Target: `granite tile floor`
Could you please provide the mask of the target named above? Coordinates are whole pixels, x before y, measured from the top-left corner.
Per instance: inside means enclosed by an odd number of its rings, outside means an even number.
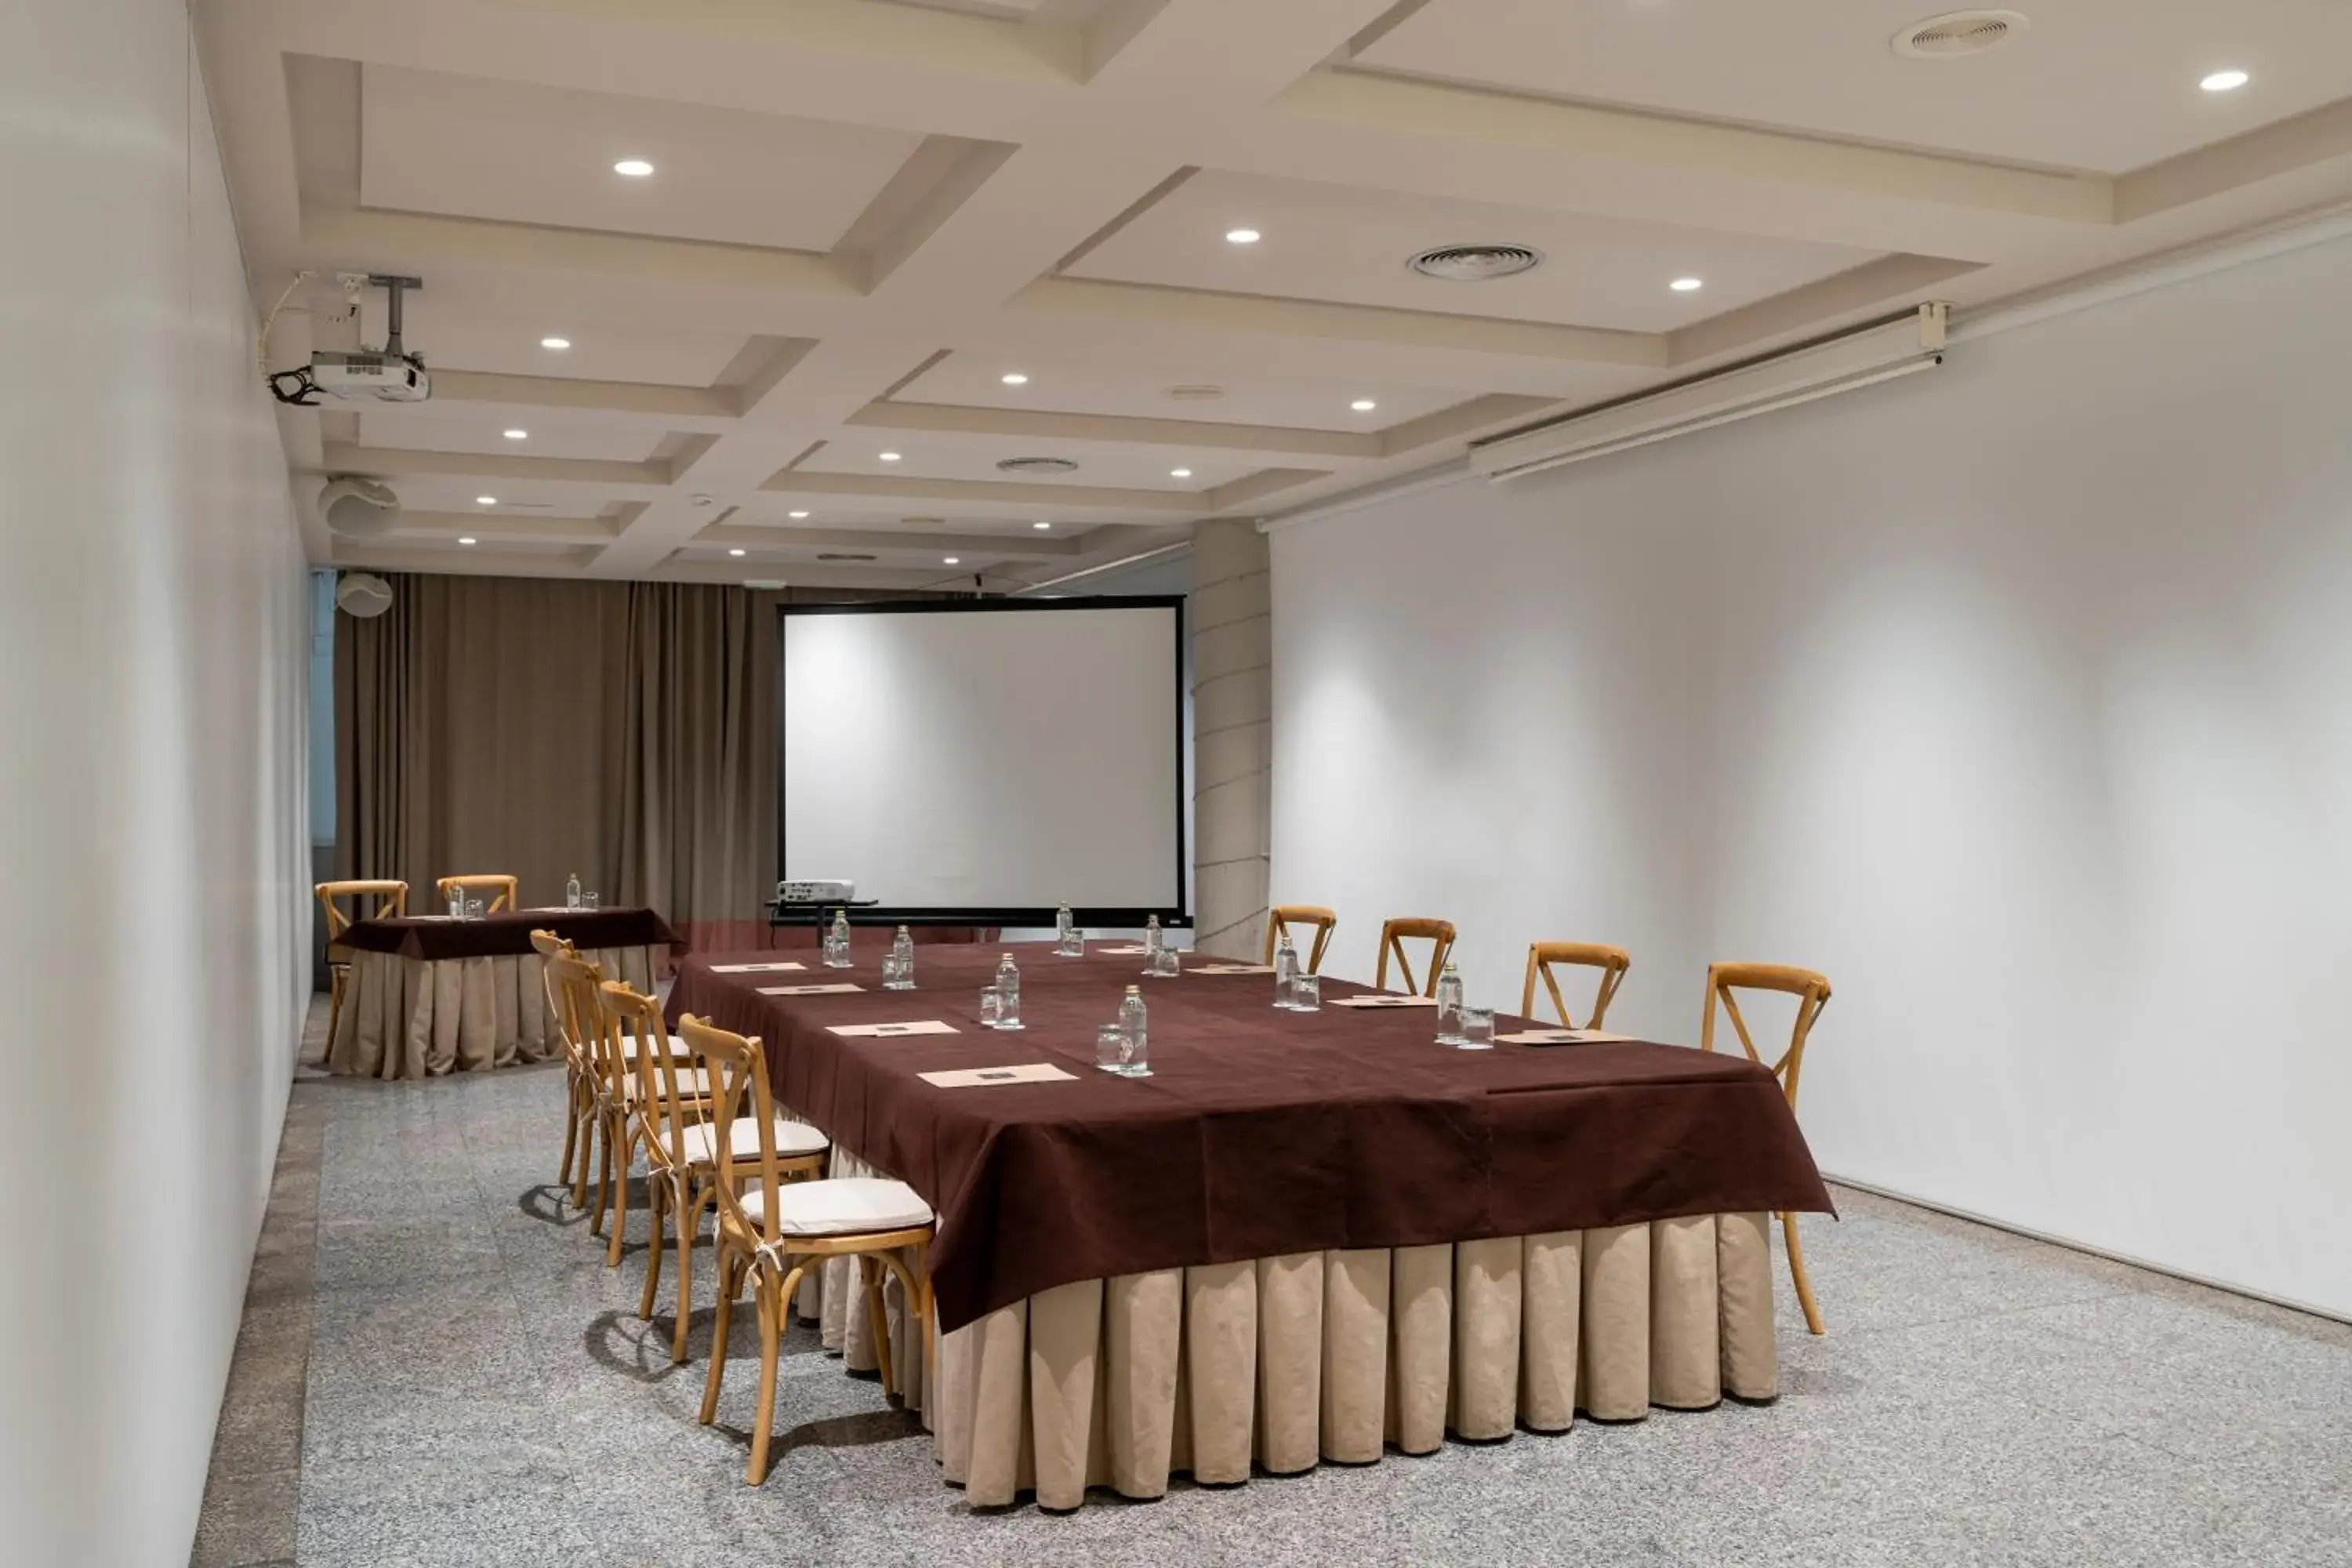
[[[1097,1494],[1076,1515],[972,1511],[940,1479],[919,1426],[797,1328],[785,1344],[776,1467],[761,1489],[741,1486],[757,1352],[740,1333],[717,1426],[694,1422],[709,1338],[710,1278],[701,1271],[688,1366],[667,1365],[668,1322],[635,1319],[645,1231],[641,1202],[618,1270],[550,1184],[561,1139],[562,1072],[541,1068],[415,1085],[311,1079],[299,1084],[274,1207],[221,1436],[196,1563],[774,1564],[1790,1563],[2352,1563],[2352,1330],[1848,1190],[1842,1222],[1807,1219],[1807,1247],[1832,1332],[1810,1338],[1780,1279],[1784,1396],[1771,1407],[1736,1406],[1474,1447],[1214,1490],[1182,1484],[1150,1505]]]

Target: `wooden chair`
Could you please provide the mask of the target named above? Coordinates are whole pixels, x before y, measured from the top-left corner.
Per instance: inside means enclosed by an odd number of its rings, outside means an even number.
[[[1554,963],[1601,969],[1598,990],[1584,1028],[1599,1028],[1602,1024],[1609,1005],[1630,965],[1630,955],[1622,949],[1610,945],[1564,942],[1538,942],[1530,945],[1519,1016],[1532,1019],[1535,987],[1539,975],[1563,1027],[1577,1028],[1552,970]]]
[[[724,1151],[719,1149],[718,1124],[705,1119],[709,1098],[696,1099],[688,1090],[709,1079],[707,1069],[694,1070],[659,1045],[669,1038],[659,1002],[618,982],[604,982],[601,993],[636,1047],[632,1059],[638,1086],[639,1124],[647,1160],[651,1237],[639,1316],[651,1321],[665,1250],[664,1218],[669,1218],[678,1247],[677,1291],[672,1343],[672,1364],[687,1360],[693,1246],[703,1209],[717,1200],[719,1160],[755,1162],[760,1131],[749,1117],[729,1125]],[[821,1178],[831,1144],[823,1132],[804,1123],[779,1117],[771,1131],[780,1176],[786,1183]]]
[[[754,1153],[717,1167],[719,1302],[699,1422],[712,1424],[723,1379],[734,1300],[748,1282],[752,1292],[761,1337],[761,1373],[746,1482],[757,1487],[768,1470],[781,1336],[803,1276],[818,1259],[855,1256],[866,1294],[882,1381],[887,1392],[897,1390],[882,1287],[885,1269],[897,1276],[904,1293],[915,1356],[926,1353],[931,1313],[926,1256],[934,1234],[932,1211],[904,1183],[878,1178],[840,1178],[787,1183],[773,1131],[779,1125],[759,1042],[716,1028],[688,1015],[679,1025],[705,1072],[718,1083],[716,1123],[731,1128],[748,1118],[753,1130]]]
[[[487,915],[514,910],[519,903],[519,880],[515,876],[504,874],[466,874],[443,877],[436,880],[438,896],[444,908],[453,892],[462,889],[468,891],[497,889],[484,909]]]
[[[572,1187],[574,1207],[584,1202],[588,1168],[597,1124],[593,1089],[593,1071],[585,1039],[575,1030],[554,969],[547,962],[556,958],[577,959],[573,944],[548,931],[534,930],[530,938],[542,959],[542,984],[550,1018],[553,1021],[564,1050],[567,1077],[567,1123],[558,1185]],[[573,1175],[575,1147],[579,1157],[577,1185]]]
[[[1802,1058],[1809,1034],[1831,994],[1831,982],[1819,973],[1793,966],[1737,963],[1712,964],[1708,970],[1706,1006],[1703,1019],[1701,1050],[1713,1050],[1717,1005],[1719,999],[1748,1058],[1765,1066],[1780,1080],[1792,1114],[1796,1107]],[[1791,994],[1799,1000],[1789,1047],[1776,1062],[1765,1063],[1750,1035],[1734,994],[1736,990],[1768,991]],[[1806,1271],[1794,1212],[1782,1212],[1781,1220],[1793,1282],[1811,1333],[1822,1335],[1826,1330]]]
[[[1312,926],[1315,930],[1311,951],[1304,959],[1303,973],[1319,973],[1319,964],[1331,939],[1336,924],[1336,911],[1322,906],[1284,905],[1269,910],[1263,962],[1268,965],[1273,963],[1280,937],[1293,925]]]
[[[337,957],[337,940],[359,919],[398,919],[404,915],[408,886],[404,881],[390,879],[326,881],[314,885],[314,893],[321,905],[327,934],[326,952],[331,984],[331,1014],[328,1033],[330,1043],[334,1037],[352,966],[350,956]],[[354,900],[353,911],[347,915],[337,901],[347,898]],[[357,901],[371,898],[377,901],[372,910],[360,910]]]
[[[602,1139],[595,1205],[591,1217],[591,1234],[604,1234],[608,1209],[614,1215],[607,1247],[607,1267],[616,1267],[620,1259],[628,1206],[628,1177],[638,1145],[646,1139],[641,1094],[634,1067],[635,1046],[603,993],[604,976],[596,964],[573,956],[557,956],[546,962],[564,996],[568,1028],[575,1030],[584,1044],[590,1079],[590,1107],[596,1136]],[[708,1089],[698,1071],[689,1071],[679,1085],[679,1093],[697,1105],[708,1104]],[[576,1200],[585,1203],[584,1186],[575,1189]],[[587,1164],[583,1156],[581,1173],[584,1184]]]
[[[1387,920],[1382,927],[1374,988],[1385,991],[1387,969],[1393,952],[1406,992],[1433,996],[1455,938],[1455,927],[1449,921],[1431,918],[1402,917]],[[1433,943],[1424,984],[1417,987],[1402,942],[1409,940],[1429,939]]]

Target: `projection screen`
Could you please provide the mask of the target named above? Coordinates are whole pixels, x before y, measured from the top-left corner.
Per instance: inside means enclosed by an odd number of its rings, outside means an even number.
[[[779,877],[853,879],[858,899],[919,916],[965,915],[1008,926],[1045,923],[1065,900],[1096,925],[1184,919],[1180,598],[1109,598],[782,606],[779,643]]]

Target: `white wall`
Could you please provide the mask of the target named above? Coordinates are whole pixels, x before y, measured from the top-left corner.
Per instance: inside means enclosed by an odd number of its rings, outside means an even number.
[[[13,1356],[0,1410],[0,1507],[11,1563],[140,1565],[185,1563],[299,1038],[308,931],[304,779],[305,584],[276,425],[255,376],[247,294],[182,0],[38,0],[10,7],[0,66],[0,819],[10,850],[0,941],[9,1005],[0,1168],[12,1221],[0,1336]]]
[[[1526,942],[1541,936],[1616,941],[1635,955],[1614,1023],[1694,1041],[1709,958],[1796,962],[1826,971],[1838,989],[1808,1055],[1801,1119],[1825,1171],[2340,1314],[2352,1314],[2352,1142],[2341,1129],[2352,1086],[2352,246],[2337,242],[1967,344],[1933,374],[1496,488],[1472,481],[1282,531],[1275,537],[1275,899],[1339,907],[1339,968],[1368,977],[1379,919],[1407,911],[1454,918],[1472,994],[1516,1005]]]

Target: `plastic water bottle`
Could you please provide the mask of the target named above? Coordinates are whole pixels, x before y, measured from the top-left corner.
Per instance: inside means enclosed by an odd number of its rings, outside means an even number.
[[[1160,955],[1165,943],[1157,915],[1148,916],[1144,942],[1146,961],[1145,974],[1155,975],[1160,973]]]
[[[1274,963],[1275,973],[1275,1007],[1292,1010],[1296,1005],[1296,983],[1300,971],[1299,958],[1289,934],[1286,930],[1281,935]]]
[[[1437,1043],[1458,1047],[1465,1043],[1462,1031],[1462,1016],[1464,997],[1463,984],[1454,963],[1448,962],[1439,980],[1435,991]]]
[[[569,910],[579,910],[583,902],[583,887],[575,871],[569,876],[565,889],[565,908]]]
[[[996,973],[995,984],[1000,996],[999,1028],[1018,1029],[1023,1027],[1020,1016],[1020,973],[1012,953],[1003,953]]]
[[[894,937],[890,951],[892,975],[886,983],[886,989],[914,989],[914,945],[908,926],[899,925]]]
[[[1055,921],[1057,951],[1066,954],[1071,945],[1071,938],[1075,926],[1074,912],[1065,900],[1057,909]]]
[[[1150,1076],[1148,1051],[1148,1014],[1139,986],[1129,984],[1119,1007],[1118,1021],[1122,1037],[1120,1071],[1124,1076],[1138,1077]]]
[[[845,910],[838,910],[825,938],[824,963],[827,967],[850,967],[852,963],[850,955],[850,934]]]

